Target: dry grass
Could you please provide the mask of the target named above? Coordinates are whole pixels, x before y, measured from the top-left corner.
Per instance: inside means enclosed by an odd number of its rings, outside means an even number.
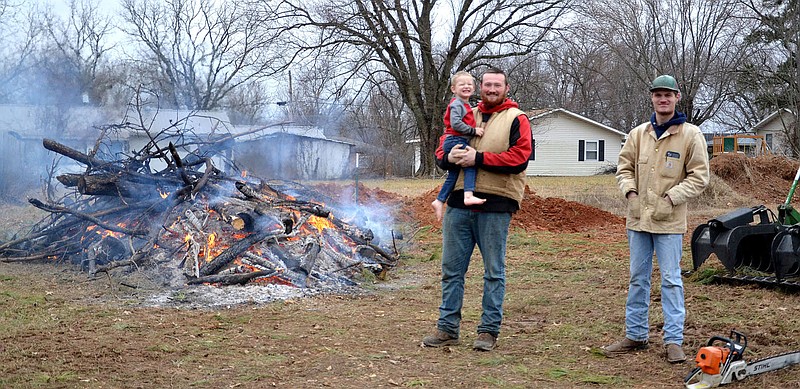
[[[624,229],[586,233],[564,233],[516,231],[509,236],[505,317],[497,351],[479,354],[470,349],[480,317],[482,270],[479,262],[474,262],[468,273],[462,323],[462,345],[438,349],[421,348],[420,339],[434,328],[440,301],[440,235],[432,229],[422,229],[388,280],[368,287],[365,296],[322,296],[261,305],[249,305],[217,310],[157,309],[138,305],[145,291],[127,288],[106,278],[87,280],[84,274],[48,265],[0,264],[0,387],[85,388],[111,387],[120,388],[180,387],[185,388],[454,387],[477,388],[678,388],[692,363],[673,365],[666,363],[661,352],[662,315],[659,306],[658,274],[654,274],[650,330],[652,346],[648,351],[612,359],[599,356],[598,347],[622,337],[628,266]],[[684,348],[689,357],[713,335],[725,336],[734,327],[748,335],[747,361],[800,348],[800,296],[752,286],[708,285],[689,277],[685,280],[688,315]],[[531,177],[529,183],[539,196],[589,201],[613,209],[622,202],[612,176],[581,177]],[[758,387],[781,388],[800,386],[800,368],[795,367],[752,377],[730,388]],[[441,180],[412,180],[366,181],[365,185],[410,196],[436,188]],[[695,209],[708,214],[727,206],[727,189],[715,182],[709,197],[694,204]],[[704,269],[718,269],[721,265],[708,262]]]

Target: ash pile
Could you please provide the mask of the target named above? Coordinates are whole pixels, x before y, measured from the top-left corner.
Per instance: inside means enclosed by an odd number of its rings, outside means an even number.
[[[392,225],[391,210],[349,205],[334,196],[291,181],[254,180],[227,176],[215,166],[203,147],[181,157],[173,143],[162,149],[152,143],[129,158],[111,161],[78,151],[56,141],[44,139],[43,147],[86,166],[84,172],[60,174],[56,177],[68,193],[56,201],[28,200],[33,206],[48,212],[47,216],[22,235],[0,245],[0,262],[47,261],[73,264],[92,276],[107,275],[129,287],[183,288],[189,285],[281,285],[303,290],[357,287],[362,280],[383,277],[398,262],[397,240],[401,235],[386,227]],[[168,166],[158,171],[150,171],[150,159],[157,159]],[[221,140],[208,143],[217,147]]]

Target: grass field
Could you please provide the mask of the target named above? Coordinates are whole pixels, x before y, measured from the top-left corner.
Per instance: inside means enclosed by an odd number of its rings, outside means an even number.
[[[505,316],[497,350],[486,354],[470,349],[480,317],[481,262],[474,262],[468,274],[460,345],[438,349],[420,347],[421,338],[434,330],[440,297],[439,274],[440,236],[435,226],[423,226],[403,253],[400,265],[389,273],[389,279],[365,284],[364,293],[297,298],[268,304],[249,304],[220,309],[155,308],[140,305],[150,291],[131,289],[106,278],[91,279],[71,268],[46,264],[0,263],[0,387],[19,388],[321,388],[415,388],[679,388],[693,364],[666,364],[662,354],[659,280],[655,272],[650,321],[651,348],[638,354],[609,359],[599,354],[599,347],[622,337],[628,272],[627,249],[623,226],[613,231],[568,233],[516,230],[509,236]],[[755,359],[800,348],[800,295],[756,286],[708,285],[706,276],[722,267],[710,259],[701,271],[685,279],[687,312],[685,351],[689,357],[713,335],[727,336],[732,328],[748,334],[747,360]],[[529,185],[539,196],[579,201],[619,214],[623,206],[612,175],[583,178],[545,177],[529,178]],[[800,388],[800,366],[748,378],[727,388]],[[722,188],[717,195],[693,203],[690,230],[710,216],[747,200],[732,195]],[[397,193],[412,199],[437,187],[441,180],[361,180],[367,186]],[[3,224],[18,226],[21,212],[8,205]],[[683,265],[690,268],[687,245]]]

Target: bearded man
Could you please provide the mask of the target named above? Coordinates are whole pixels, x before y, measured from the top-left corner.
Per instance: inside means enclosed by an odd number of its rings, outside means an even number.
[[[443,244],[442,249],[442,300],[436,332],[423,338],[423,345],[433,347],[458,344],[464,291],[465,277],[475,246],[479,247],[484,266],[482,306],[482,314],[473,348],[480,351],[492,351],[496,346],[502,320],[505,291],[505,261],[507,238],[512,215],[520,208],[526,182],[525,172],[532,152],[532,136],[529,119],[507,95],[510,89],[505,73],[501,69],[491,68],[482,75],[480,86],[481,101],[473,111],[477,126],[485,128],[483,136],[474,138],[466,148],[454,148],[446,155],[441,146],[436,151],[437,165],[447,171],[454,165],[462,167],[476,167],[478,171],[474,195],[487,200],[481,204],[464,205],[463,170],[448,200],[442,223]]]

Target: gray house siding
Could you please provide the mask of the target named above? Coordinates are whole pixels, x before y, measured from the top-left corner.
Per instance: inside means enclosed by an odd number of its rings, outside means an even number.
[[[351,152],[353,145],[347,143],[295,135],[287,133],[276,133],[267,137],[250,141],[237,143],[234,153],[237,165],[241,168],[256,176],[267,179],[308,180],[327,180],[344,178],[350,174],[351,166]]]

